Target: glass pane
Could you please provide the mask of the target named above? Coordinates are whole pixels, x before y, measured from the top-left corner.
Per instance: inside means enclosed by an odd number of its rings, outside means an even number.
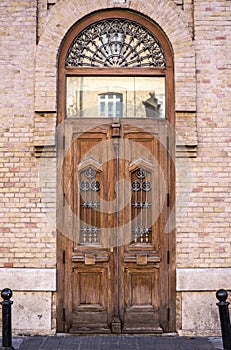
[[[113,102],[108,102],[108,117],[114,117],[113,108]]]
[[[116,117],[122,117],[122,101],[117,101],[116,104]]]
[[[75,76],[67,78],[66,111],[67,117],[81,117],[92,118],[113,117],[117,116],[127,118],[165,118],[165,77],[106,77],[98,76],[78,77]]]
[[[100,102],[100,116],[103,116],[104,118],[105,114],[105,102]]]

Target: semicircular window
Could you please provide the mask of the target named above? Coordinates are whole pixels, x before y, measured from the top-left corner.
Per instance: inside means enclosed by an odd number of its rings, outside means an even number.
[[[66,60],[66,67],[147,67],[166,68],[166,61],[164,52],[157,38],[148,30],[140,24],[130,20],[124,19],[104,19],[104,20],[91,24],[77,35],[73,41],[67,53]]]

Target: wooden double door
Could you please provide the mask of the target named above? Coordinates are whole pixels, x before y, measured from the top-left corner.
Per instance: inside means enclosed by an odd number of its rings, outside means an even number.
[[[165,120],[153,120],[106,119],[100,121],[96,119],[73,119],[69,118],[61,129],[59,137],[63,149],[59,153],[60,180],[58,221],[60,226],[58,249],[58,328],[73,333],[160,333],[174,330],[174,257],[170,255],[170,250],[175,246],[167,229],[171,202],[170,192],[171,188],[171,163],[169,147],[169,131]]]

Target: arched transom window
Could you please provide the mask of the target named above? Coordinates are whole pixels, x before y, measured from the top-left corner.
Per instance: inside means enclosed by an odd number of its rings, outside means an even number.
[[[163,50],[157,38],[145,28],[139,24],[133,21],[125,19],[105,19],[103,20],[92,24],[77,35],[70,47],[66,59],[66,67],[73,67],[83,66],[87,67],[165,67],[166,63]]]
[[[126,118],[165,118],[171,120],[170,112],[171,108],[167,105],[173,94],[173,85],[172,81],[173,73],[172,55],[170,47],[164,35],[157,26],[141,16],[127,11],[112,10],[99,14],[90,16],[75,27],[67,36],[62,48],[59,62],[61,86],[65,86],[65,98],[60,104],[63,110],[62,118],[109,118],[113,117]],[[103,14],[107,17],[102,19]]]

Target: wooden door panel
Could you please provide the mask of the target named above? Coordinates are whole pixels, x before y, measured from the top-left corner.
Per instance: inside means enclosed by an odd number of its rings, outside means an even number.
[[[74,267],[72,275],[72,292],[73,296],[72,323],[71,332],[74,333],[110,333],[109,323],[110,325],[110,313],[108,309],[110,304],[110,300],[108,284],[109,279],[108,272],[108,267],[94,266],[94,267],[87,265],[81,267],[77,266]]]
[[[101,292],[102,278],[100,273],[87,272],[83,272],[79,274],[79,301],[80,305],[84,306],[85,305],[94,305],[101,306],[102,304]]]
[[[129,267],[125,268],[126,291],[125,302],[126,307],[129,308],[142,306],[154,308],[157,311],[159,311],[159,266],[154,267],[153,266],[144,268],[138,267]]]
[[[128,180],[132,182],[139,182],[141,186],[146,184],[146,183],[150,185],[150,191],[145,191],[146,187],[142,192],[135,188],[132,192],[131,220],[134,224],[135,217],[139,218],[141,213],[145,212],[144,208],[138,208],[134,206],[134,202],[141,206],[146,204],[151,206],[147,211],[148,213],[144,219],[147,220],[146,225],[138,219],[138,226],[148,226],[150,229],[148,235],[142,238],[143,243],[151,244],[153,249],[157,251],[159,248],[160,233],[161,229],[160,225],[162,220],[165,220],[166,213],[163,207],[164,205],[165,199],[161,193],[162,189],[166,194],[167,186],[167,172],[166,149],[161,153],[161,142],[167,142],[161,138],[163,138],[160,131],[155,130],[155,133],[145,132],[138,129],[140,132],[134,132],[134,127],[124,126],[124,133],[129,145],[130,162],[129,169],[131,174],[127,173]],[[147,175],[142,179],[137,178],[137,172],[143,168]],[[160,163],[160,157],[162,157],[162,166]],[[161,220],[157,220],[160,216]]]
[[[90,307],[99,308],[99,309],[104,308],[106,309],[106,301],[108,300],[107,289],[102,289],[103,285],[107,286],[107,272],[105,268],[101,267],[94,268],[89,266],[85,266],[81,268],[77,267],[73,269],[72,282],[73,280],[73,308],[75,312],[79,307],[83,308],[84,307],[90,309]]]
[[[103,145],[107,139],[108,127],[105,129],[98,133],[94,128],[90,131],[80,134],[75,133],[73,136],[73,158],[72,160],[74,165],[73,178],[73,197],[73,208],[76,220],[74,229],[77,239],[75,243],[74,250],[78,251],[86,249],[89,253],[97,247],[102,249],[103,243],[103,237],[99,228],[104,226],[105,219],[105,215],[100,212],[100,203],[101,199],[106,200],[107,192],[102,184],[106,175],[103,163],[107,157],[107,150]]]
[[[130,133],[127,129],[126,138],[129,142],[131,155],[130,159],[129,170],[126,175],[132,186],[131,192],[130,216],[132,231],[138,231],[133,234],[133,238],[130,243],[130,246],[126,246],[126,251],[130,251],[135,249],[146,250],[155,254],[160,257],[160,242],[163,238],[163,228],[162,224],[166,219],[166,201],[168,188],[167,173],[167,150],[161,150],[161,141],[160,133],[153,135],[149,133]],[[162,158],[161,163],[159,158]]]
[[[64,208],[64,223],[72,239],[66,243],[66,289],[68,298],[66,305],[69,325],[71,333],[107,333],[111,332],[138,333],[161,333],[167,329],[168,287],[168,271],[167,260],[168,238],[164,230],[167,216],[167,197],[166,192],[168,185],[166,135],[163,124],[154,123],[151,133],[122,121],[111,125],[110,122],[79,133],[76,124],[70,121],[67,132],[66,154],[64,164],[64,192],[73,215]],[[126,202],[124,192],[130,192],[130,200]],[[120,180],[126,180],[125,185],[120,185]],[[82,130],[87,127],[82,125]]]
[[[123,331],[130,333],[136,332],[139,333],[161,333],[163,330],[160,324],[160,308],[159,297],[160,299],[159,267],[155,266],[149,267],[127,267],[125,270],[125,305],[124,326]]]
[[[130,286],[131,292],[131,298],[130,303],[131,301],[131,307],[134,306],[151,306],[152,304],[152,276],[150,273],[144,272],[140,271],[142,272],[137,272],[132,274],[130,284],[132,285]]]
[[[71,235],[72,239],[69,243],[67,251],[68,253],[66,267],[66,285],[68,289],[69,300],[66,313],[68,316],[70,331],[72,333],[110,333],[110,326],[112,309],[111,296],[112,292],[111,283],[111,269],[112,259],[108,247],[105,243],[101,228],[104,227],[106,220],[105,213],[100,212],[100,204],[101,200],[107,201],[108,197],[108,190],[102,184],[107,182],[107,169],[103,165],[107,160],[109,150],[103,146],[108,137],[109,127],[100,127],[89,129],[89,124],[87,132],[77,132],[74,124],[70,123],[70,125],[66,125],[66,132],[67,136],[65,156],[65,188],[69,188],[68,197],[68,204],[71,209],[72,215],[64,215],[65,224],[73,223],[67,228],[72,231]]]
[[[168,288],[168,282],[166,273],[167,269],[167,258],[166,260],[163,253],[168,245],[167,236],[165,232],[163,223],[166,219],[167,211],[166,203],[168,182],[167,184],[167,151],[165,147],[167,135],[162,130],[162,125],[156,127],[153,133],[139,129],[139,132],[129,126],[124,125],[123,129],[125,137],[128,142],[127,151],[130,155],[129,171],[126,172],[127,179],[131,182],[131,193],[130,214],[132,235],[132,239],[127,244],[120,248],[122,257],[121,266],[123,266],[125,273],[121,272],[121,280],[124,287],[124,303],[123,307],[124,319],[123,332],[134,333],[159,333],[163,332],[163,321],[167,322],[167,312],[166,305],[163,306],[161,299],[166,300],[166,292]],[[165,195],[160,192],[163,191]]]

